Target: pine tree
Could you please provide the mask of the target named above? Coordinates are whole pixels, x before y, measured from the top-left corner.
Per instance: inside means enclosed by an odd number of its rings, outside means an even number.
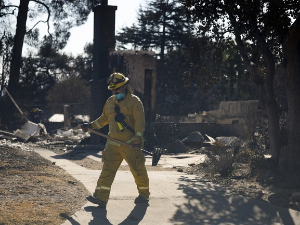
[[[183,46],[187,46],[189,41],[189,35],[191,34],[192,28],[191,24],[188,22],[185,11],[181,4],[176,0],[160,0],[149,2],[144,8],[140,7],[138,15],[138,24],[134,24],[130,27],[123,27],[119,33],[115,36],[118,42],[119,48],[125,48],[125,44],[131,44],[134,49],[139,50],[147,50],[158,51],[160,58],[163,62],[165,53],[171,50],[175,50]]]

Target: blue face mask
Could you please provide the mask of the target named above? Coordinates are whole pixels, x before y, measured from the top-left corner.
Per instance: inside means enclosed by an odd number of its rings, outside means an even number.
[[[124,93],[120,93],[115,95],[117,100],[119,101],[123,99],[124,99],[125,95]]]

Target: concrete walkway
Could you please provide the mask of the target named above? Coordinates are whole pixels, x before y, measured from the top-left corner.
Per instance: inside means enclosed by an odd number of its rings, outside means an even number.
[[[193,175],[188,175],[174,171],[149,171],[150,187],[151,196],[149,203],[135,205],[133,201],[138,194],[132,175],[129,171],[118,171],[112,187],[110,199],[106,209],[100,208],[93,204],[88,202],[77,212],[62,224],[65,225],[134,225],[138,224],[145,225],[215,225],[213,224],[223,225],[300,225],[300,212],[284,208],[270,204],[236,195],[229,194],[223,189]],[[77,180],[83,183],[87,189],[93,194],[100,170],[89,170],[67,160],[62,158],[51,151],[43,149],[34,149],[37,153],[64,169]],[[158,162],[164,166],[172,166],[187,165],[191,163],[198,163],[203,160],[203,155],[192,155],[188,154],[177,156],[165,156]],[[90,157],[95,157],[92,159],[101,159],[101,154],[99,155],[92,151]],[[147,156],[147,163],[151,164],[151,158]],[[89,154],[85,153],[88,158]]]

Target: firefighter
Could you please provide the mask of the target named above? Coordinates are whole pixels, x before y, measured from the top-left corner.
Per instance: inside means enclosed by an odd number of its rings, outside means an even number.
[[[41,120],[43,111],[38,108],[34,108],[30,111],[29,115],[31,119],[31,121],[38,124],[39,123],[41,123]]]
[[[149,190],[149,180],[145,164],[145,157],[143,153],[140,149],[143,148],[144,143],[143,134],[145,130],[145,117],[143,105],[141,101],[137,96],[133,94],[131,87],[129,85],[129,78],[124,76],[122,73],[112,73],[108,79],[108,89],[112,91],[112,95],[107,100],[104,106],[101,116],[92,122],[82,124],[81,127],[85,132],[90,128],[95,129],[99,129],[108,124],[109,126],[109,131],[108,135],[111,137],[130,144],[134,147],[125,146],[110,140],[107,140],[102,156],[103,167],[93,196],[88,196],[87,200],[104,208],[105,208],[109,198],[111,187],[117,171],[123,159],[128,163],[131,173],[133,174],[139,195],[135,199],[134,203],[141,203],[148,202],[150,193]]]

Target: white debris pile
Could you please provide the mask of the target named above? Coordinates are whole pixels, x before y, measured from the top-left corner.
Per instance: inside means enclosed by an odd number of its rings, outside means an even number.
[[[27,144],[20,142],[12,142],[11,140],[3,139],[1,140],[0,141],[0,146],[4,146],[11,147],[15,149],[19,149],[25,151],[32,151],[34,150],[32,146],[30,146]]]
[[[54,133],[54,139],[59,140],[64,140],[68,139],[75,140],[81,140],[85,138],[90,137],[90,134],[87,132],[83,132],[82,129],[70,129],[66,130],[62,129],[58,129],[56,133],[55,135]]]
[[[33,151],[35,148],[40,147],[50,149],[58,149],[66,151],[71,150],[77,148],[81,146],[81,141],[91,136],[88,132],[83,132],[82,129],[67,129],[65,128],[57,129],[55,134],[49,135],[46,130],[45,127],[41,126],[43,124],[36,124],[29,121],[20,128],[22,129],[18,129],[13,133],[8,132],[4,131],[1,131],[0,136],[0,146],[7,146],[25,151]]]
[[[21,128],[21,130],[22,132],[27,134],[31,136],[40,136],[42,134],[47,134],[46,127],[41,123],[39,123],[37,124],[30,121],[26,122]]]
[[[37,124],[30,121],[28,121],[20,128],[22,129],[16,129],[18,130],[14,131],[14,135],[20,139],[25,142],[29,140],[29,138],[34,137],[36,138],[44,136],[48,136],[48,134],[44,125],[45,124],[39,123]]]
[[[223,146],[232,147],[232,148],[241,146],[242,142],[242,140],[237,137],[216,137],[216,142],[220,143]]]

